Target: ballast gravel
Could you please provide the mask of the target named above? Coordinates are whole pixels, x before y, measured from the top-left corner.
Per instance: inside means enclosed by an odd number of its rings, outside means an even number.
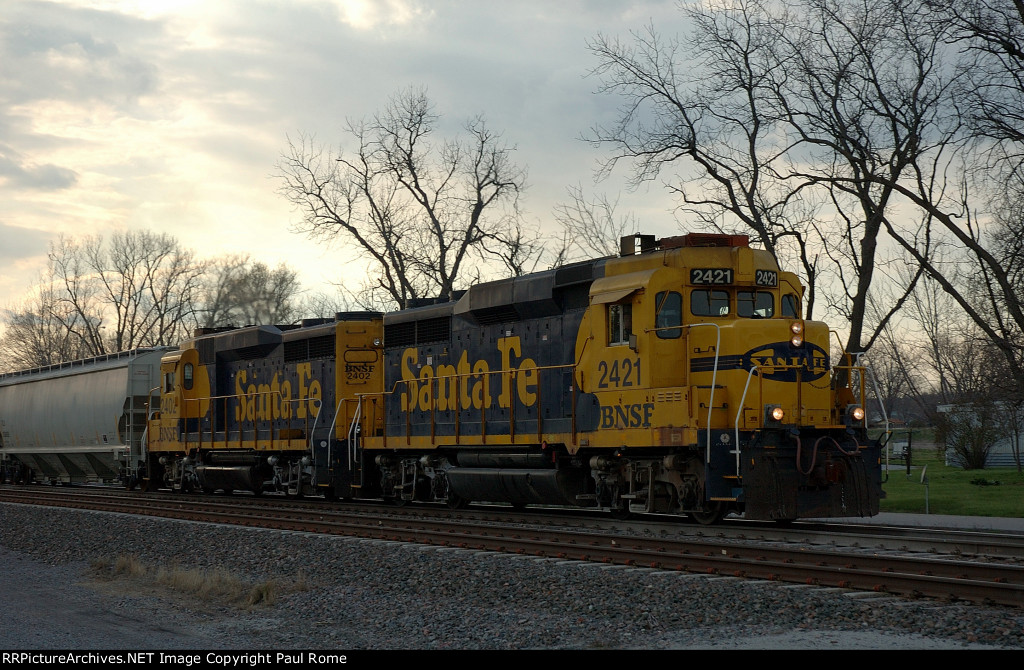
[[[1024,610],[953,604],[834,589],[400,543],[223,526],[96,512],[0,504],[0,560],[3,566],[0,648],[7,650],[308,650],[331,651],[379,650],[646,649],[1024,649]],[[227,572],[251,586],[272,583],[277,593],[271,604],[245,605],[151,584],[153,580],[116,574],[108,567],[125,556],[151,569]]]

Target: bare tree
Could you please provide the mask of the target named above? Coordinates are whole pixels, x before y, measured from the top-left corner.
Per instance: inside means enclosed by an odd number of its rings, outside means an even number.
[[[108,245],[99,237],[86,237],[79,241],[61,237],[51,249],[50,258],[58,291],[56,295],[57,315],[67,332],[75,334],[92,355],[146,346],[177,344],[196,325],[195,306],[203,265],[195,260],[194,254],[181,248],[174,238],[165,234],[158,235],[144,231],[113,234]]]
[[[941,26],[958,56],[959,79],[947,107],[959,122],[958,143],[948,142],[941,151],[935,151],[930,166],[922,166],[914,180],[890,185],[924,214],[925,223],[915,236],[893,231],[892,235],[944,289],[1000,352],[1007,362],[1006,377],[1013,380],[1013,396],[1024,400],[1024,294],[1021,290],[1021,258],[1019,241],[1024,231],[1024,208],[1024,138],[1020,126],[1024,89],[1024,5],[1019,0],[949,0],[930,3],[932,25]],[[928,248],[931,240],[941,235],[961,256],[953,271],[932,261]],[[877,175],[872,178],[878,183],[886,183]]]
[[[282,263],[272,269],[262,262],[254,261],[247,255],[233,255],[210,263],[208,270],[203,279],[203,288],[200,308],[201,322],[206,327],[261,324],[289,324],[300,315],[296,301],[300,288],[297,272]]]
[[[65,320],[57,316],[58,305],[55,288],[49,280],[41,280],[33,291],[32,295],[18,306],[5,310],[3,320],[6,328],[0,343],[0,351],[4,352],[0,358],[0,371],[10,371],[51,365],[88,356],[91,352],[84,347],[82,340],[64,326]]]
[[[296,229],[316,239],[337,240],[371,261],[373,269],[367,288],[378,291],[400,306],[418,297],[450,296],[459,286],[474,253],[497,253],[515,273],[533,253],[522,233],[516,203],[525,183],[525,173],[512,162],[513,148],[503,143],[500,135],[490,130],[480,115],[467,121],[463,138],[436,141],[434,135],[439,118],[423,90],[408,89],[395,95],[383,110],[368,120],[346,122],[346,130],[356,145],[354,151],[333,155],[304,135],[294,142],[277,166],[283,182],[281,192],[303,215]],[[510,253],[498,253],[500,247]]]
[[[103,332],[105,318],[100,289],[94,271],[89,265],[83,244],[62,235],[51,246],[49,254],[49,270],[55,290],[49,315],[56,320],[69,338],[77,340],[76,349],[88,356],[105,354],[114,346]],[[98,239],[87,240],[86,244],[100,244]]]
[[[620,94],[625,101],[617,125],[593,130],[591,140],[612,150],[606,169],[625,159],[634,166],[634,183],[670,173],[669,186],[680,195],[685,210],[707,225],[747,227],[772,254],[798,258],[811,291],[828,292],[829,304],[849,319],[848,352],[866,351],[912,289],[919,274],[912,275],[888,309],[869,325],[868,309],[876,270],[904,262],[902,257],[884,255],[882,242],[895,209],[893,181],[916,178],[917,162],[949,134],[941,124],[940,101],[948,83],[938,76],[941,38],[915,23],[922,4],[898,0],[876,3],[807,0],[793,5],[757,0],[737,0],[732,2],[694,5],[684,10],[695,27],[688,54],[679,39],[664,40],[653,28],[634,34],[630,44],[601,37],[590,46],[602,62],[595,71],[604,80],[603,90]],[[808,315],[812,314],[814,293],[810,293]]]
[[[639,232],[639,224],[635,216],[630,213],[620,215],[616,211],[618,207],[618,200],[613,200],[604,195],[587,198],[581,185],[572,185],[567,190],[570,201],[556,205],[554,216],[561,226],[564,234],[563,253],[567,260],[575,259],[578,254],[585,258],[613,256],[618,254],[620,239],[628,234]]]
[[[760,2],[696,5],[683,9],[695,28],[686,40],[662,37],[653,26],[633,33],[630,42],[599,35],[589,46],[600,62],[593,73],[602,79],[601,92],[618,95],[623,101],[616,124],[593,128],[586,139],[611,151],[600,175],[610,174],[621,161],[632,164],[632,186],[664,176],[667,188],[679,196],[682,210],[706,227],[731,232],[746,228],[773,255],[791,254],[801,265],[809,287],[807,314],[813,314],[817,267],[807,236],[818,205],[803,194],[805,184],[786,178],[780,165],[791,141],[782,131],[785,120],[778,111],[774,79],[784,74],[778,61],[772,20],[786,21],[786,16],[772,17]]]
[[[1003,412],[1001,406],[989,398],[982,401],[954,406],[941,414],[938,424],[940,438],[953,452],[965,469],[984,469],[988,456],[997,441],[1005,435],[1002,419]]]
[[[333,318],[339,312],[349,311],[354,308],[361,309],[361,305],[351,303],[339,286],[339,290],[333,294],[323,290],[315,290],[304,295],[301,301],[300,311],[306,318]]]

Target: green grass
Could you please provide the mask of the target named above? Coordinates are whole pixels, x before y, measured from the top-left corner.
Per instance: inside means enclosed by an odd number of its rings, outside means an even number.
[[[879,507],[882,513],[925,513],[943,515],[987,516],[996,517],[1024,517],[1024,475],[1015,468],[988,468],[980,470],[968,470],[947,466],[934,447],[920,448],[915,445],[912,454],[910,475],[902,461],[890,460],[890,469],[883,473],[883,489],[886,494]],[[927,479],[922,484],[922,472]]]

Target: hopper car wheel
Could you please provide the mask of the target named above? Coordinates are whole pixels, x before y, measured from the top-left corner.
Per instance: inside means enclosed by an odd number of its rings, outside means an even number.
[[[689,516],[702,525],[712,525],[721,521],[726,516],[726,508],[719,502],[714,502],[706,509],[699,511],[693,511],[689,512]]]

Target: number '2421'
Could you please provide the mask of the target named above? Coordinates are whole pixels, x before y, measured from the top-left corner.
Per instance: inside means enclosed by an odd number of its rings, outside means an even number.
[[[607,361],[603,360],[598,363],[599,378],[597,388],[624,387],[634,387],[640,385],[640,359],[627,359]]]

